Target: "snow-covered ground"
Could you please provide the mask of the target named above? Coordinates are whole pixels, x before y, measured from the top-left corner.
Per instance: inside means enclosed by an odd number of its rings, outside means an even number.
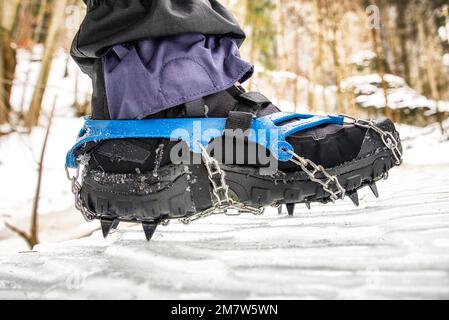
[[[279,216],[273,211],[262,217],[213,217],[188,226],[175,223],[159,230],[151,243],[146,243],[140,227],[125,227],[114,233],[105,241],[98,231],[92,237],[60,243],[40,245],[32,252],[0,258],[0,298],[80,298],[84,299],[135,298],[163,299],[168,298],[192,299],[201,298],[326,298],[449,298],[449,187],[446,182],[449,171],[448,165],[405,166],[391,173],[391,179],[380,184],[381,197],[378,201],[367,190],[362,193],[362,206],[356,209],[347,201],[331,206],[314,205],[310,212],[299,207],[295,217]]]
[[[80,298],[84,299],[133,298],[178,298],[182,299],[211,298],[330,298],[449,298],[449,186],[446,181],[449,174],[449,143],[436,140],[437,127],[422,129],[401,127],[405,140],[406,160],[403,166],[392,171],[389,180],[378,183],[381,196],[378,200],[367,189],[361,192],[361,207],[354,208],[349,200],[332,205],[313,205],[310,212],[304,207],[297,208],[295,217],[279,216],[273,209],[261,217],[243,215],[239,217],[212,217],[187,226],[176,222],[158,230],[152,242],[146,243],[140,226],[123,225],[105,241],[99,231],[89,237],[60,243],[48,243],[37,246],[34,251],[0,257],[0,298]]]
[[[0,143],[0,175],[2,179],[0,186],[0,193],[2,197],[0,204],[0,218],[12,215],[16,216],[30,215],[32,201],[36,187],[37,171],[37,162],[39,158],[45,130],[42,126],[33,130],[31,135],[20,133],[13,133],[1,138]],[[44,214],[67,208],[67,204],[73,200],[70,192],[67,188],[67,181],[64,171],[65,154],[74,142],[78,131],[82,125],[82,119],[76,119],[72,117],[56,117],[52,125],[46,156],[44,161],[45,169],[43,176],[42,195],[40,205],[40,212]]]
[[[67,184],[64,171],[64,161],[67,150],[71,147],[82,124],[82,119],[74,118],[72,105],[75,98],[74,91],[76,78],[78,78],[78,100],[82,101],[88,96],[91,89],[90,79],[85,75],[81,73],[75,63],[71,60],[67,60],[67,54],[59,50],[53,63],[43,101],[43,108],[40,125],[32,130],[31,134],[22,133],[20,129],[8,135],[0,137],[0,175],[2,183],[0,183],[0,254],[16,252],[26,247],[23,241],[19,239],[6,229],[3,222],[6,221],[27,231],[36,187],[37,173],[37,166],[50,110],[56,97],[56,104],[55,115],[44,161],[44,168],[41,195],[39,206],[42,236],[44,241],[57,241],[69,239],[89,233],[93,228],[84,225],[72,208],[73,197]],[[17,56],[18,64],[11,99],[11,103],[15,111],[20,111],[30,103],[39,70],[39,58],[42,53],[42,46],[36,46],[33,51],[19,50]],[[73,216],[67,219],[68,211],[72,211]],[[58,226],[66,226],[58,230]],[[10,128],[4,128],[6,132]]]

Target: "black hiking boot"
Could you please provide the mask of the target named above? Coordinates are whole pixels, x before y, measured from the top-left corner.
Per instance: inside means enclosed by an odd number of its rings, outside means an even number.
[[[264,147],[251,148],[252,142],[246,138],[224,137],[213,140],[215,147],[222,146],[223,152],[217,157],[214,152],[203,152],[202,163],[172,163],[172,149],[184,142],[172,141],[166,138],[134,138],[112,139],[106,137],[101,141],[85,143],[74,150],[76,157],[85,164],[79,194],[78,206],[88,219],[101,219],[104,236],[121,222],[142,222],[148,240],[159,223],[165,223],[170,219],[180,219],[186,223],[208,215],[215,211],[230,208],[259,215],[266,206],[280,207],[285,203],[289,214],[293,215],[295,204],[304,203],[309,207],[312,202],[327,203],[348,196],[355,205],[359,204],[357,190],[368,186],[378,198],[376,181],[386,178],[390,169],[401,164],[402,152],[399,135],[391,121],[386,119],[369,122],[345,118],[345,123],[323,124],[291,134],[285,139],[293,148],[291,161],[280,161]],[[230,89],[187,104],[178,106],[152,116],[151,119],[183,118],[227,118],[227,129],[249,129],[253,120],[279,114],[279,110],[266,98],[258,93],[246,93],[238,85]],[[276,124],[280,126],[296,126],[298,118]],[[276,170],[269,170],[267,163],[260,158],[270,159],[269,164],[276,163]],[[193,158],[193,153],[181,156],[184,160]],[[249,161],[256,149],[256,161]],[[231,150],[234,155],[231,159],[225,157]],[[226,144],[231,138],[233,143]]]

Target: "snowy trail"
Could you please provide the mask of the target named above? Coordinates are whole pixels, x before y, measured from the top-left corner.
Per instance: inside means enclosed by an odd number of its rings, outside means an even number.
[[[206,298],[243,299],[252,298],[449,298],[449,202],[449,165],[419,166],[405,166],[392,171],[389,181],[379,183],[381,198],[377,199],[367,190],[361,191],[361,208],[354,208],[349,200],[332,205],[314,205],[309,213],[304,207],[297,208],[296,217],[279,216],[271,209],[265,216],[213,217],[188,226],[175,223],[158,231],[151,243],[146,243],[140,227],[122,227],[105,241],[97,231],[92,237],[56,244],[47,244],[36,247],[36,252],[0,258],[0,298],[151,298],[155,299],[174,298],[187,299]]]

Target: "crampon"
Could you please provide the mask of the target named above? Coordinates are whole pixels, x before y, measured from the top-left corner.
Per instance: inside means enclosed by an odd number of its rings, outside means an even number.
[[[278,112],[258,118],[254,116],[231,118],[186,118],[131,120],[86,120],[75,145],[68,153],[66,164],[67,177],[71,182],[76,207],[88,222],[99,218],[104,237],[121,222],[141,223],[147,240],[151,239],[158,225],[167,225],[170,220],[177,219],[186,224],[216,214],[234,215],[244,213],[259,215],[264,213],[264,208],[271,206],[282,212],[282,205],[286,206],[289,215],[293,215],[296,204],[303,203],[310,209],[310,204],[315,202],[324,203],[332,202],[349,197],[355,205],[359,205],[358,190],[367,186],[379,198],[376,181],[387,178],[390,169],[402,163],[402,150],[399,135],[391,121],[387,120],[372,121],[362,120],[343,115],[336,116],[287,113]],[[104,141],[123,139],[167,139],[184,145],[192,156],[200,161],[184,161],[157,166],[149,172],[121,173],[110,173],[98,168],[90,168],[86,165],[95,146]],[[307,158],[295,149],[289,141],[292,135],[329,125],[361,128],[364,134],[359,152],[353,159],[332,167],[326,167]],[[229,128],[235,129],[235,122],[245,129],[245,141],[267,151],[279,163],[275,170],[250,165],[228,164],[218,160],[210,149],[212,142],[223,137]],[[282,170],[286,163],[293,164],[298,170]],[[161,156],[156,150],[156,158]]]

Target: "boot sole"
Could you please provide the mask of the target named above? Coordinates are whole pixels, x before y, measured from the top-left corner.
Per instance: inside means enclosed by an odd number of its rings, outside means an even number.
[[[323,203],[327,203],[332,201],[328,193],[318,184],[309,180],[307,175],[302,172],[298,172],[290,174],[285,174],[275,177],[267,177],[262,175],[253,169],[234,167],[224,167],[227,182],[231,190],[237,194],[241,202],[248,205],[259,207],[277,204],[289,204],[318,202]],[[353,161],[331,169],[327,170],[331,175],[337,176],[340,183],[345,190],[347,195],[351,195],[363,187],[372,185],[376,182],[386,177],[387,172],[394,166],[393,160],[387,150],[376,155]],[[318,175],[318,178],[325,180],[323,176]]]
[[[191,186],[197,178],[187,166],[175,165],[169,165],[159,169],[157,177],[150,174],[110,174],[98,171],[87,171],[83,177],[83,186],[81,192],[81,198],[87,208],[96,214],[95,218],[128,222],[158,222],[168,219],[178,219],[190,216],[196,213]],[[273,205],[320,202],[326,203],[332,200],[320,185],[309,180],[305,173],[299,172],[268,176],[261,174],[259,169],[239,166],[223,166],[232,197],[247,205],[255,207],[263,207]],[[388,150],[383,149],[374,154],[344,164],[328,170],[332,175],[336,175],[340,183],[350,196],[365,186],[371,186],[377,181],[386,177],[387,173],[394,165],[393,157]]]

